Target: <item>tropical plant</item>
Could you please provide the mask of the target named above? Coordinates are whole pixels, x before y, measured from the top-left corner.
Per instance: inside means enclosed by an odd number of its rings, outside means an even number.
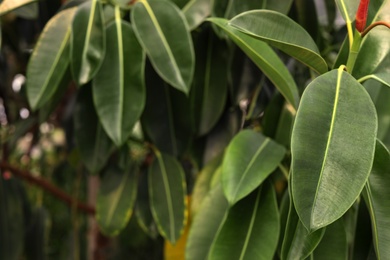
[[[23,256],[33,259],[94,257],[106,259],[180,259],[390,259],[390,58],[390,0],[349,0],[324,1],[279,0],[267,1],[239,0],[81,0],[65,1],[32,41],[32,55],[18,55],[19,66],[13,65],[11,54],[28,49],[19,39],[13,40],[15,15],[24,21],[41,18],[48,2],[33,0],[3,0],[0,5],[4,34],[3,53],[9,70],[1,83],[0,121],[1,125],[0,232],[0,259],[19,259]],[[65,235],[70,243],[52,242]],[[87,244],[108,249],[104,252],[91,249]],[[94,231],[94,219],[100,232]]]

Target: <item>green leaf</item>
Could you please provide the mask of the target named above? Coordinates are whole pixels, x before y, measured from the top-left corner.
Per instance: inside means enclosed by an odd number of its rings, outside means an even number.
[[[198,135],[203,135],[207,133],[215,126],[221,115],[224,109],[226,104],[228,86],[228,47],[225,41],[219,40],[211,31],[207,30],[196,40],[196,61],[197,61],[194,79],[190,94],[191,107],[194,118],[194,129]]]
[[[103,127],[108,135],[118,147],[125,142],[131,133],[134,125],[138,120],[142,112],[145,105],[144,67],[145,57],[141,47],[138,43],[130,24],[121,20],[119,7],[116,7],[116,17],[115,22],[111,23],[107,28],[106,35],[106,45],[107,49],[104,61],[93,82],[93,96],[96,109]]]
[[[243,130],[231,141],[226,151],[222,166],[222,183],[225,195],[230,204],[233,205],[238,201],[246,196],[258,187],[277,167],[284,156],[286,151],[284,148],[270,139],[265,137],[261,134],[250,130]]]
[[[220,155],[215,158],[206,164],[203,168],[199,173],[196,180],[192,193],[191,198],[191,216],[195,216],[199,210],[204,200],[209,192],[212,188],[211,185],[213,178],[216,174],[216,172],[220,165],[224,156]]]
[[[49,225],[50,221],[48,212],[44,207],[40,207],[35,209],[29,222],[29,223],[25,238],[25,250],[26,258],[36,260],[41,259],[45,259],[47,254],[47,250],[49,243],[49,237],[47,234],[49,231]]]
[[[328,67],[325,61],[320,54],[318,48],[313,40],[310,36],[301,26],[285,15],[273,11],[265,10],[255,10],[243,13],[231,19],[228,25],[232,26],[240,31],[260,40],[264,41],[288,54],[319,73],[322,74],[328,71]]]
[[[352,74],[356,78],[360,81],[368,79],[373,79],[378,81],[390,87],[390,45],[387,39],[390,37],[390,30],[385,27],[377,27],[369,32],[364,38],[359,52],[356,61]]]
[[[0,16],[2,16],[8,13],[24,6],[38,1],[39,0],[5,0],[0,3]]]
[[[187,21],[189,29],[193,30],[196,28],[210,15],[211,11],[211,0],[191,0],[183,7],[182,11]]]
[[[180,8],[183,8],[187,3],[188,5],[189,0],[168,0],[170,1],[174,3],[174,4]]]
[[[227,216],[228,208],[228,203],[225,197],[224,197],[221,185],[217,185],[214,189],[213,188],[204,200],[198,213],[195,217],[190,230],[186,248],[186,260],[192,260],[207,259],[210,250],[213,243],[218,235]]]
[[[41,34],[29,61],[27,69],[27,79],[26,83],[27,87],[27,95],[30,106],[34,110],[38,109],[50,100],[56,91],[66,71],[70,61],[69,56],[69,45],[70,27],[76,8],[72,8],[63,11],[54,16],[46,25],[42,33]]]
[[[348,259],[348,255],[347,238],[344,225],[342,219],[335,222],[327,227],[324,235],[321,241],[317,247],[313,254],[315,260],[344,259]]]
[[[3,177],[4,172],[0,171],[0,178],[0,259],[18,259],[22,256],[24,245],[25,222],[24,215],[21,187],[17,180],[12,178],[7,180]]]
[[[187,206],[185,197],[186,195],[186,184],[183,169],[177,160],[172,156],[156,151],[156,157],[149,169],[148,175],[149,191],[151,210],[159,231],[161,235],[173,244],[179,239],[183,231],[187,221]]]
[[[39,6],[38,2],[33,2],[29,4],[28,4],[14,10],[13,9],[13,13],[17,15],[19,17],[21,17],[25,19],[36,19],[38,18],[39,10]]]
[[[83,162],[91,173],[98,173],[105,165],[114,147],[112,142],[105,132],[98,119],[93,103],[91,90],[90,86],[86,86],[85,88],[81,89],[78,96],[74,114],[75,139]]]
[[[300,220],[297,214],[294,206],[292,200],[290,200],[290,204],[288,218],[286,226],[286,230],[284,236],[281,254],[281,260],[289,259],[293,260],[298,259],[306,259],[314,250],[318,245],[322,238],[325,232],[325,227],[312,233],[309,233]]]
[[[193,78],[195,62],[194,59],[194,52],[192,42],[187,24],[184,16],[181,12],[175,5],[168,1],[151,1],[141,0],[136,3],[131,13],[131,18],[135,31],[137,37],[148,56],[154,68],[160,76],[168,83],[179,90],[187,94],[189,93],[191,83]]]
[[[268,181],[261,187],[246,198],[235,205],[230,209],[226,219],[213,244],[209,255],[209,259],[271,259],[275,253],[278,241],[280,228],[279,215],[275,191]]]
[[[105,34],[103,10],[101,2],[97,0],[92,0],[80,5],[73,19],[70,43],[71,55],[71,67],[73,76],[78,85],[83,85],[90,81],[95,75],[102,63],[105,53]]]
[[[386,259],[390,254],[390,206],[388,202],[390,201],[390,192],[389,188],[390,182],[390,152],[379,140],[376,145],[376,152],[372,170],[370,176],[363,192],[365,201],[370,213],[373,237],[377,259]]]
[[[149,63],[147,63],[145,70],[146,89],[147,93],[145,111],[143,112],[141,120],[143,129],[146,134],[152,142],[155,145],[163,152],[176,156],[183,154],[190,143],[192,135],[189,98],[187,97],[181,92],[169,86],[158,76]]]
[[[299,96],[297,87],[293,78],[284,64],[273,50],[265,43],[257,40],[229,26],[227,20],[220,18],[209,18],[208,20],[222,28],[227,34],[246,54],[263,72],[274,84],[279,91],[294,108],[297,109],[299,101]]]
[[[365,89],[349,74],[340,69],[331,71],[317,78],[308,86],[303,95],[297,114],[292,134],[292,193],[297,212],[305,227],[312,232],[328,225],[340,218],[351,206],[360,194],[369,175],[374,157],[375,142],[377,130],[377,117],[374,105]]]
[[[340,13],[346,22],[349,23],[353,22],[355,19],[356,14],[359,4],[360,1],[350,0],[335,0],[336,3]]]
[[[97,199],[96,212],[96,218],[100,228],[105,235],[114,236],[118,234],[121,230],[125,228],[132,215],[137,193],[137,175],[138,169],[136,165],[132,164],[132,165],[127,166],[125,170],[122,169],[117,166],[110,166],[105,172],[102,180]]]

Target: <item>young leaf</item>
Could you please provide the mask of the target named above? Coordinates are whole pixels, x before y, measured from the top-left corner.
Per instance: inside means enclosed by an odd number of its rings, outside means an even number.
[[[191,0],[183,7],[182,11],[187,21],[189,29],[193,30],[199,26],[210,14],[211,10],[211,0]]]
[[[90,86],[85,87],[87,88],[82,88],[79,92],[75,109],[74,115],[75,137],[82,160],[90,172],[96,174],[104,167],[114,147],[112,142],[105,132],[98,119],[92,100],[92,92]]]
[[[297,87],[293,78],[284,64],[272,48],[265,43],[257,40],[239,31],[228,25],[228,21],[221,18],[209,18],[208,20],[220,27],[225,31],[231,40],[233,40],[270,80],[279,91],[294,108],[297,109],[299,101],[299,95]]]
[[[73,76],[78,85],[84,85],[93,78],[101,65],[105,54],[105,33],[103,12],[103,8],[101,2],[97,0],[91,0],[79,6],[73,20],[72,27],[70,44],[71,54],[71,67]]]
[[[194,71],[194,52],[192,42],[186,21],[180,10],[173,4],[167,0],[161,1],[151,1],[141,0],[136,3],[131,13],[131,18],[136,35],[147,54],[156,72],[168,83],[179,90],[187,94],[189,93]]]
[[[279,236],[280,225],[279,220],[279,214],[275,192],[270,183],[266,182],[257,190],[231,208],[223,225],[217,235],[216,239],[213,243],[208,259],[272,259],[276,249]]]
[[[149,191],[151,210],[159,231],[161,235],[173,244],[179,239],[186,224],[187,208],[185,196],[186,196],[186,186],[183,169],[177,160],[173,157],[169,155],[158,152],[156,152],[156,157],[149,169],[148,175]]]
[[[204,200],[198,214],[196,216],[193,223],[192,223],[186,247],[186,260],[192,260],[207,259],[212,245],[218,235],[227,216],[228,208],[229,204],[223,194],[221,185],[217,185],[208,195]]]
[[[39,0],[5,0],[0,3],[0,16],[2,16],[8,13],[24,6],[38,1]]]
[[[258,187],[277,167],[286,152],[284,148],[270,139],[265,137],[261,134],[250,130],[243,130],[237,135],[236,135],[227,148],[222,165],[222,183],[225,195],[230,204],[233,205],[238,201],[246,196]]]
[[[297,114],[292,134],[291,152],[292,156],[292,193],[297,212],[305,227],[311,231],[327,226],[342,216],[351,206],[360,194],[369,175],[373,161],[377,128],[377,117],[374,105],[365,89],[349,74],[340,69],[331,71],[317,78],[308,86],[303,95]]]
[[[277,12],[266,10],[255,10],[240,14],[230,20],[228,24],[244,33],[268,43],[274,47],[279,49],[298,60],[312,69],[322,74],[328,71],[328,67],[325,61],[320,54],[317,46],[308,33],[298,24],[288,17]]]
[[[105,172],[103,177],[98,195],[96,209],[96,219],[103,233],[110,236],[115,236],[126,226],[132,214],[137,192],[137,174],[138,170],[135,164],[129,166],[124,170],[123,170],[117,166],[110,166]]]
[[[387,256],[390,256],[390,206],[388,202],[390,201],[390,192],[389,188],[390,182],[390,151],[379,141],[377,140],[375,157],[372,170],[370,176],[363,192],[363,195],[370,214],[372,227],[373,238],[376,254],[378,259],[386,259]]]
[[[225,107],[227,97],[228,83],[228,47],[225,41],[220,40],[208,30],[196,40],[196,59],[197,61],[194,79],[190,94],[191,107],[194,118],[194,129],[198,135],[203,135],[209,132],[215,125],[219,119]]]
[[[130,135],[134,125],[139,118],[143,110],[145,103],[144,68],[145,56],[135,36],[131,25],[120,18],[120,12],[119,7],[116,7],[116,17],[115,22],[111,23],[107,28],[106,35],[106,45],[107,49],[104,61],[93,82],[93,96],[96,109],[103,127],[108,135],[118,147],[124,143]]]
[[[44,30],[41,34],[29,61],[27,72],[27,79],[26,83],[27,87],[27,95],[30,106],[34,110],[38,109],[51,99],[59,85],[66,71],[70,61],[69,56],[69,45],[70,27],[76,8],[72,8],[60,12],[52,18],[46,25]]]

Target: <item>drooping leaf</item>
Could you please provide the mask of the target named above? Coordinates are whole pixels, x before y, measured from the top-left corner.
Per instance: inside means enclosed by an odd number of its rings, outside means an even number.
[[[151,210],[159,231],[161,235],[173,244],[179,239],[186,224],[188,215],[185,195],[186,197],[186,186],[183,169],[177,160],[172,156],[156,151],[156,157],[149,169],[148,175],[149,191]]]
[[[355,19],[355,17],[359,4],[360,1],[350,0],[338,0],[334,1],[336,2],[338,9],[340,13],[346,22],[349,23],[353,22]]]
[[[131,13],[131,18],[135,31],[137,37],[148,56],[154,68],[161,78],[174,87],[188,95],[193,77],[195,64],[194,59],[194,52],[191,38],[185,18],[179,9],[173,4],[167,0],[161,1],[151,1],[141,0],[136,3]]]
[[[390,254],[390,221],[389,217],[390,213],[390,206],[388,202],[390,199],[390,192],[389,188],[390,182],[389,175],[390,177],[390,151],[378,140],[376,147],[375,157],[372,170],[367,183],[363,192],[364,198],[367,206],[370,213],[373,238],[376,254],[378,259],[386,259]]]
[[[228,208],[228,203],[223,193],[221,185],[217,185],[214,189],[212,189],[202,204],[202,205],[191,226],[186,248],[186,260],[192,260],[207,259],[212,245],[218,235],[227,216]]]
[[[70,27],[76,8],[72,8],[60,12],[51,19],[46,25],[44,30],[41,34],[32,54],[30,58],[27,70],[27,77],[26,81],[27,89],[27,95],[29,103],[32,109],[35,110],[39,108],[49,101],[54,94],[64,75],[70,62],[69,56],[69,45]]]
[[[261,187],[246,198],[239,202],[230,209],[225,222],[218,233],[215,241],[213,242],[209,256],[209,259],[272,259],[276,249],[279,236],[280,225],[279,220],[279,213],[274,189],[269,182],[265,182]]]
[[[191,0],[183,7],[182,12],[183,12],[188,24],[188,26],[190,30],[194,30],[196,28],[210,15],[211,11],[211,0]]]
[[[105,34],[103,10],[101,2],[97,0],[91,0],[79,6],[73,20],[70,42],[71,56],[71,67],[73,76],[78,85],[83,85],[90,81],[95,75],[102,63],[105,53]]]
[[[99,121],[93,104],[91,86],[87,86],[81,89],[78,95],[77,101],[74,114],[75,138],[77,143],[81,158],[83,162],[91,173],[98,173],[105,165],[114,147],[112,142],[105,132]]]
[[[31,4],[38,1],[39,0],[5,0],[0,3],[0,16],[2,16],[10,12],[22,7],[26,5]]]
[[[19,17],[21,17],[25,19],[36,19],[38,18],[39,10],[39,5],[37,1],[36,1],[29,4],[23,6],[19,8],[13,10],[12,12],[18,16]]]
[[[196,180],[192,193],[191,200],[191,216],[195,216],[199,210],[204,200],[211,189],[212,189],[211,184],[214,176],[222,161],[223,157],[224,156],[220,155],[215,158],[203,167],[203,168],[199,173]]]
[[[137,179],[138,167],[134,164],[129,164],[124,170],[117,166],[111,165],[105,172],[100,187],[97,199],[96,212],[96,218],[100,228],[104,234],[111,236],[117,235],[121,230],[125,228],[132,215],[134,205],[137,193]]]
[[[17,180],[12,178],[7,180],[3,178],[4,172],[0,172],[0,259],[18,259],[22,256],[24,245],[24,238],[25,228],[24,223],[25,223],[23,207],[23,203],[21,195],[21,187]]]
[[[308,86],[303,95],[293,128],[291,148],[292,158],[292,193],[297,212],[305,227],[312,232],[335,221],[347,211],[358,197],[369,175],[374,157],[375,142],[377,130],[377,117],[374,105],[363,86],[347,73],[340,69],[331,71],[317,78]]]
[[[209,20],[223,29],[228,35],[246,54],[263,72],[275,85],[276,87],[287,100],[292,104],[294,108],[298,108],[299,98],[298,89],[292,76],[286,67],[275,52],[265,43],[257,40],[239,31],[228,25],[228,21],[221,18],[210,18]]]
[[[120,12],[119,7],[116,7],[116,17],[115,22],[111,23],[107,28],[106,35],[106,46],[107,48],[105,58],[93,82],[93,94],[96,110],[104,129],[108,135],[114,142],[118,146],[122,145],[130,135],[134,125],[138,120],[143,110],[145,103],[144,68],[145,56],[135,36],[131,25],[120,18]]]
[[[273,11],[265,10],[255,10],[240,14],[230,20],[228,24],[244,33],[268,43],[274,47],[279,49],[303,63],[319,73],[322,74],[328,71],[328,67],[325,61],[321,56],[315,43],[308,33],[299,25],[291,19],[284,15]]]
[[[145,70],[146,89],[147,93],[145,111],[143,112],[141,120],[144,131],[151,141],[163,152],[176,156],[183,154],[186,150],[191,140],[192,135],[189,98],[187,97],[181,92],[171,87],[162,80],[153,69],[151,65],[147,63]]]
[[[220,40],[208,30],[201,35],[199,37],[196,42],[196,61],[197,61],[194,79],[190,94],[191,106],[192,113],[194,117],[194,129],[198,135],[203,135],[209,132],[215,125],[219,119],[225,107],[227,97],[228,83],[228,47],[225,41]]]
[[[348,256],[347,239],[346,234],[342,219],[340,219],[327,227],[324,235],[321,241],[313,253],[313,257],[315,260],[344,259],[348,259],[347,256]]]
[[[259,186],[277,167],[280,162],[283,158],[286,152],[284,148],[270,139],[265,137],[261,134],[250,130],[243,130],[237,135],[236,135],[227,148],[222,165],[222,183],[225,195],[230,204],[232,205],[249,194]]]

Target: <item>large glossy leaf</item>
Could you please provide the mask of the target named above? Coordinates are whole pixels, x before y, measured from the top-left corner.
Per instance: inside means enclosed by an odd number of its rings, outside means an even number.
[[[141,0],[136,3],[131,13],[131,19],[134,26],[137,37],[147,54],[153,66],[161,78],[162,78],[171,85],[184,93],[188,94],[193,77],[195,63],[194,62],[194,52],[191,38],[189,32],[188,26],[184,16],[178,8],[170,2],[165,0],[161,1],[151,1]]]
[[[194,30],[196,28],[210,15],[211,11],[211,0],[191,0],[183,7],[182,12],[183,12],[188,24],[190,30]]]
[[[5,0],[0,3],[0,16],[1,16],[7,13],[15,10],[24,6],[38,1],[39,0]]]
[[[101,65],[105,54],[105,34],[103,10],[101,2],[97,0],[93,0],[85,3],[78,8],[72,23],[71,42],[70,46],[71,50],[71,67],[73,76],[78,85],[84,85],[93,78]]]
[[[349,23],[353,22],[355,19],[356,14],[359,4],[360,1],[350,0],[335,0],[336,3],[339,11],[346,22]]]
[[[63,11],[54,16],[46,25],[44,30],[41,34],[30,59],[27,70],[27,79],[26,83],[27,87],[27,95],[30,105],[33,110],[37,109],[49,101],[54,94],[64,75],[70,62],[69,56],[69,45],[70,27],[76,8],[72,8]]]
[[[131,133],[133,126],[138,120],[143,110],[145,104],[144,67],[145,56],[135,36],[131,25],[120,18],[119,7],[116,7],[116,17],[115,22],[111,23],[107,28],[106,35],[106,46],[107,48],[105,58],[93,82],[93,93],[95,106],[101,122],[107,134],[114,142],[118,146],[122,145],[127,139]]]
[[[284,148],[270,139],[265,137],[261,134],[250,130],[244,130],[239,133],[231,142],[228,147],[225,154],[222,166],[222,182],[225,195],[230,204],[232,205],[256,189],[277,167],[280,162],[283,158],[286,152]]]
[[[156,157],[149,169],[148,175],[150,202],[152,213],[160,234],[173,244],[179,239],[186,224],[187,220],[187,208],[185,196],[186,196],[186,184],[182,167],[176,159],[169,155],[156,152]]]
[[[358,54],[354,68],[352,74],[358,79],[362,78],[367,79],[374,79],[390,87],[390,44],[388,40],[387,40],[390,36],[390,30],[386,27],[378,27],[370,31],[370,33],[365,36],[362,45]]]
[[[390,206],[388,202],[390,201],[390,192],[389,188],[390,182],[390,152],[379,140],[376,145],[376,152],[372,170],[370,176],[363,192],[364,198],[370,213],[371,219],[373,238],[376,254],[378,259],[386,259],[390,254]]]
[[[246,54],[263,72],[274,84],[284,97],[296,108],[298,107],[299,99],[298,89],[292,76],[286,67],[275,52],[265,43],[257,40],[229,26],[227,20],[220,18],[210,18],[209,20],[223,29],[227,34]]]
[[[324,235],[321,241],[314,252],[313,251],[313,256],[314,260],[321,260],[338,259],[342,260],[343,259],[348,259],[347,256],[348,256],[347,239],[344,224],[341,218],[340,220],[335,222],[327,227]]]
[[[274,189],[268,181],[260,188],[234,206],[230,209],[226,219],[213,244],[209,256],[210,259],[272,259],[276,249],[279,236],[280,225],[279,220],[279,213]]]
[[[189,98],[184,95],[183,93],[171,87],[160,78],[149,63],[147,63],[145,73],[146,89],[147,93],[145,111],[143,112],[141,120],[144,131],[151,141],[163,152],[176,156],[183,154],[187,149],[192,137],[190,106]]]
[[[306,259],[314,250],[318,245],[322,238],[325,232],[325,228],[316,231],[312,233],[309,233],[300,220],[297,214],[294,206],[292,200],[290,200],[290,204],[288,218],[286,225],[286,230],[284,236],[281,254],[281,259],[284,260]]]
[[[308,33],[299,25],[287,16],[273,11],[265,10],[256,10],[243,13],[230,20],[229,25],[251,36],[266,42],[300,61],[314,70],[321,74],[328,71],[328,67],[325,61],[321,56],[315,43]]]
[[[11,178],[7,180],[3,178],[3,172],[0,172],[1,176],[0,177],[0,259],[18,259],[22,256],[24,245],[24,235],[25,231],[24,226],[25,223],[23,207],[23,203],[21,195],[21,187],[17,180]]]
[[[74,114],[75,139],[83,162],[91,173],[98,173],[105,165],[114,147],[112,142],[105,132],[98,119],[98,117],[94,108],[92,97],[92,92],[90,86],[86,86],[85,88],[81,89],[78,96]]]
[[[331,223],[338,219],[347,211],[357,198],[362,190],[370,172],[374,156],[375,142],[377,130],[377,117],[374,105],[363,86],[347,73],[340,69],[327,73],[317,78],[308,86],[303,95],[297,114],[292,134],[292,193],[297,212],[301,220],[307,229],[314,231]]]
[[[137,176],[138,170],[137,166],[134,164],[126,167],[124,170],[117,166],[110,166],[105,172],[100,187],[97,200],[96,211],[96,218],[100,228],[104,234],[111,236],[117,235],[126,225],[132,215],[134,205],[137,193]]]
[[[225,107],[227,97],[228,83],[228,47],[225,41],[220,40],[213,34],[207,30],[196,40],[196,61],[197,61],[194,79],[190,94],[192,115],[194,116],[194,129],[198,135],[203,135],[210,131],[215,125],[219,119]]]
[[[33,3],[25,5],[21,7],[14,10],[13,9],[13,13],[17,15],[19,17],[26,19],[36,19],[38,18],[39,10],[39,3],[37,2],[33,2]]]
[[[186,249],[186,260],[192,260],[207,259],[212,245],[218,235],[227,216],[228,208],[228,203],[225,197],[224,197],[221,185],[217,185],[214,189],[212,189],[202,204],[202,205],[191,226]]]

